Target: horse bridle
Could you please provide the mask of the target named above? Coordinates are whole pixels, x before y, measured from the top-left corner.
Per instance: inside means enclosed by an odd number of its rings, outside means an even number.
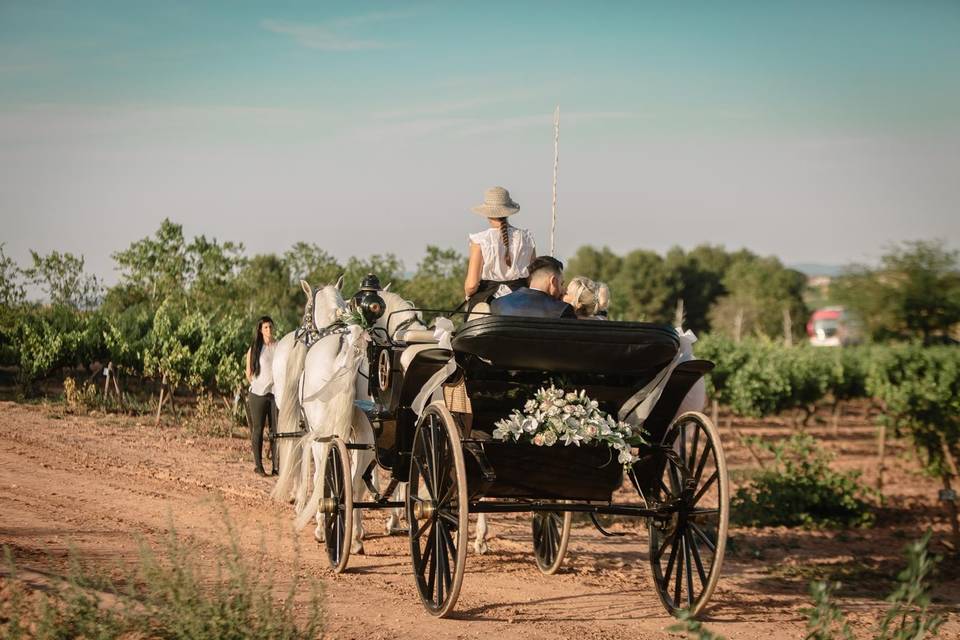
[[[314,315],[314,299],[319,289],[315,289],[306,308],[300,326],[295,332],[295,340],[303,343],[308,349],[325,337],[337,333],[343,334],[348,331],[347,325],[341,320],[335,320],[329,325],[321,329],[316,326]]]

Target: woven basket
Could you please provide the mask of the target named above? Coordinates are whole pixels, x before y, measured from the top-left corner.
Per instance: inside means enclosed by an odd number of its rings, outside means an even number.
[[[472,407],[467,392],[465,383],[462,378],[458,383],[443,386],[443,393],[445,402],[447,407],[451,412],[468,414],[472,414]]]

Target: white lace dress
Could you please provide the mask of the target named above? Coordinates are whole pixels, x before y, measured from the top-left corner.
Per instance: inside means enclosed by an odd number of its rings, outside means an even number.
[[[509,247],[512,263],[509,267],[506,262],[506,248],[502,241],[499,228],[492,228],[469,235],[470,242],[479,246],[482,252],[483,262],[481,273],[481,280],[500,282],[508,282],[529,276],[528,268],[535,254],[536,246],[531,233],[525,229],[509,227]],[[500,297],[510,293],[510,288],[502,284],[493,297]]]

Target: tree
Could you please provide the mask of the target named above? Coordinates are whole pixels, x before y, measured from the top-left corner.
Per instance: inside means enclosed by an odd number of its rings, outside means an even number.
[[[237,295],[237,277],[245,261],[242,244],[230,242],[219,243],[216,239],[209,240],[203,235],[194,238],[186,248],[187,265],[186,274],[190,296],[195,308],[206,311],[223,311],[234,306]]]
[[[943,241],[919,241],[895,245],[881,259],[881,265],[877,270],[858,264],[847,270],[832,287],[834,296],[858,316],[870,337],[877,340],[892,337],[918,337],[926,340],[937,334],[947,334],[952,326],[960,321],[960,253],[946,249]]]
[[[10,308],[20,305],[25,300],[25,291],[22,281],[22,273],[15,262],[4,253],[4,243],[0,243],[0,307]]]
[[[784,267],[776,257],[761,258],[748,253],[741,253],[733,259],[723,278],[723,285],[728,293],[717,300],[712,306],[708,315],[711,327],[732,335],[739,320],[741,335],[755,334],[770,337],[782,335],[784,309],[795,319],[805,318],[808,314],[802,296],[807,278],[802,273]],[[793,336],[799,336],[802,329],[803,322],[793,322]]]
[[[626,255],[622,261],[620,270],[609,284],[612,290],[610,315],[618,319],[668,323],[672,321],[674,313],[673,302],[679,289],[679,279],[677,274],[669,272],[662,258],[655,252],[643,250],[635,250]]]
[[[289,266],[283,259],[274,254],[261,254],[253,257],[246,262],[237,278],[237,298],[236,311],[249,320],[265,315],[272,317],[278,326],[278,335],[284,330],[297,326],[304,308],[304,295],[297,279],[296,289],[292,286]]]
[[[677,298],[682,299],[684,304],[685,322],[684,326],[698,333],[708,331],[710,327],[708,312],[712,304],[721,296],[727,292],[723,282],[724,275],[734,257],[719,246],[701,245],[689,252],[684,252],[682,248],[676,246],[668,252],[665,258],[665,269],[676,275],[679,286],[676,292]],[[675,299],[672,304],[676,307]]]
[[[33,266],[23,271],[28,283],[42,287],[52,305],[62,305],[81,310],[88,310],[97,306],[101,300],[104,289],[101,282],[96,276],[84,273],[85,258],[81,256],[54,251],[44,257],[31,249]]]
[[[463,301],[463,284],[466,273],[467,261],[465,257],[454,249],[443,249],[430,245],[427,249],[427,254],[419,264],[413,277],[407,282],[402,284],[401,293],[414,302],[417,307],[433,309],[453,309]]]
[[[9,365],[19,361],[16,339],[17,326],[25,298],[25,291],[22,281],[22,273],[14,261],[6,256],[3,249],[4,245],[0,242],[0,364]]]
[[[113,257],[121,272],[121,284],[145,293],[151,301],[159,302],[172,295],[182,294],[186,289],[188,274],[187,246],[184,239],[182,225],[176,224],[165,218],[154,236],[135,241],[125,250],[114,253]]]
[[[351,257],[345,265],[343,291],[346,298],[358,290],[363,278],[369,273],[373,273],[378,276],[382,286],[392,283],[391,291],[403,291],[404,285],[404,267],[401,261],[393,254],[375,254],[366,259]]]
[[[291,288],[299,290],[301,280],[306,279],[312,286],[321,286],[334,283],[339,276],[343,274],[344,269],[334,257],[314,243],[306,243],[301,241],[296,243],[284,254],[283,258],[288,270],[288,283]]]
[[[623,259],[614,253],[607,246],[599,250],[591,246],[584,246],[579,248],[574,257],[570,259],[566,268],[567,280],[579,276],[583,276],[609,284],[621,271]]]

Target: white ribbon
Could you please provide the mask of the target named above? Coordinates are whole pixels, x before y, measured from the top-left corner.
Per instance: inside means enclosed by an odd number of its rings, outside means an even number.
[[[692,359],[692,346],[697,340],[696,336],[691,330],[686,330],[678,334],[680,345],[678,351],[670,363],[655,376],[651,381],[632,396],[624,403],[618,413],[618,420],[626,421],[635,426],[642,426],[658,401],[674,370],[678,364]]]
[[[451,352],[451,356],[445,365],[428,379],[411,404],[412,410],[419,416],[435,391],[441,386],[446,379],[456,371],[455,356]],[[452,351],[452,336],[454,325],[450,318],[438,317],[434,325],[434,337],[438,343],[438,348],[446,349]]]

